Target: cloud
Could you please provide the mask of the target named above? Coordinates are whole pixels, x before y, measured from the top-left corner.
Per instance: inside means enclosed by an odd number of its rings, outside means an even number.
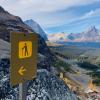
[[[82,14],[81,16],[77,17],[74,18],[74,17],[71,19],[67,21],[65,21],[65,23],[53,26],[51,26],[51,27],[46,29],[47,32],[50,33],[62,32],[63,31],[68,33],[69,31],[69,33],[74,32],[76,32],[85,31],[83,30],[90,26],[95,25],[99,30],[100,28],[100,22],[99,24],[100,20],[100,8],[97,9],[93,10],[91,10],[88,12]]]
[[[100,1],[100,0],[0,0],[0,4],[4,6],[4,7],[8,9],[12,12],[15,13],[15,12],[19,14],[23,13],[27,14],[25,13],[33,13],[31,12],[35,13],[46,12],[44,13],[48,12],[46,13],[51,12],[53,12],[69,8],[70,7],[84,5],[91,4],[95,2]]]
[[[92,10],[89,12],[88,12],[83,16],[80,18],[83,19],[93,17],[100,16],[100,7],[99,9],[93,10]]]
[[[22,17],[24,20],[32,18],[32,19],[36,21],[45,28],[49,27],[53,26],[52,27],[56,25],[56,26],[64,24],[65,22],[67,23],[71,21],[72,20],[78,20],[80,17],[79,18],[75,16],[74,15],[74,14],[69,11],[65,12],[60,12],[62,11],[66,9],[66,10],[72,7],[80,6],[85,5],[92,4],[96,2],[100,2],[100,0],[0,0],[0,5],[2,6],[11,13],[18,16]],[[92,17],[91,13],[92,14],[94,14],[95,16],[94,11],[89,12],[90,14],[86,13],[88,14],[84,15],[84,18],[91,15]]]
[[[85,20],[86,20],[93,19],[94,17],[94,19],[100,17],[100,8],[97,9],[93,10],[92,10],[81,15],[81,16],[71,19],[73,20],[68,20],[70,21],[66,24],[72,24],[73,23],[74,24],[78,22],[79,24],[81,20],[81,23],[83,20],[83,24]],[[91,21],[92,21],[93,20],[91,20]]]

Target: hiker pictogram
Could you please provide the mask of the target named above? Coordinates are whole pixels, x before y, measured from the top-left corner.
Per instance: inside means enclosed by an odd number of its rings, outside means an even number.
[[[22,55],[26,55],[24,56],[28,55],[28,52],[27,43],[25,43],[24,47],[22,49]]]
[[[31,57],[32,53],[32,42],[30,41],[23,41],[19,42],[19,58],[24,58]]]

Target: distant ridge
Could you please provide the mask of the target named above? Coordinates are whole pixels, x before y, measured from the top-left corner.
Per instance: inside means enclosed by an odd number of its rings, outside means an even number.
[[[100,31],[94,26],[89,27],[86,31],[85,31],[81,33],[69,33],[71,34],[63,33],[57,33],[48,35],[48,39],[53,42],[100,42]]]

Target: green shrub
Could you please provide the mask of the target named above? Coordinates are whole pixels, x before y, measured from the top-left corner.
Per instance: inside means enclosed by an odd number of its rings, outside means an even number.
[[[70,64],[65,63],[65,62],[58,59],[57,59],[53,62],[53,66],[59,68],[63,67],[66,71],[69,71],[70,69]]]
[[[79,67],[89,70],[96,71],[99,67],[96,65],[92,64],[88,62],[84,62],[82,63],[78,63]]]

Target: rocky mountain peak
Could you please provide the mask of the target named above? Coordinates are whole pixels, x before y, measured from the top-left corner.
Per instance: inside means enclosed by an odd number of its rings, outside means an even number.
[[[0,12],[5,12],[5,11],[0,5]]]
[[[35,23],[37,22],[33,21],[33,19],[29,19],[24,22],[30,23],[33,24],[31,23]]]
[[[95,26],[90,26],[87,30],[86,32],[98,32],[98,31]]]
[[[41,37],[45,39],[43,40],[48,40],[47,37],[46,33],[44,31],[39,24],[32,19],[28,19],[30,20],[26,20],[25,23],[26,24],[32,28],[36,33],[40,34]]]

